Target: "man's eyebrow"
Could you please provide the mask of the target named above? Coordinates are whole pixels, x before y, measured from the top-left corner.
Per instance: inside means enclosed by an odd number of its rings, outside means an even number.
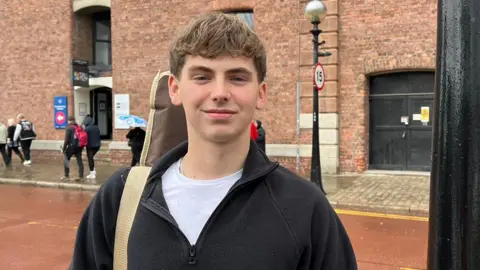
[[[251,71],[245,68],[241,68],[242,67],[238,68],[235,68],[227,70],[227,73],[246,73],[250,75],[253,74]]]
[[[203,66],[192,66],[188,68],[189,73],[190,72],[200,71],[212,73],[215,72],[210,68]],[[246,68],[240,67],[237,68],[228,69],[226,72],[227,73],[246,73],[250,75],[251,75],[254,73]]]
[[[188,68],[188,71],[191,72],[196,71],[213,72],[213,70],[207,67],[203,66],[192,66]]]

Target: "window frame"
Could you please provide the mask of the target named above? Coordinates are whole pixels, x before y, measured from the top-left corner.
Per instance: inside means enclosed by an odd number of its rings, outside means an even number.
[[[251,9],[234,9],[236,10],[231,10],[224,12],[227,14],[231,14],[240,17],[243,21],[247,23],[252,30],[256,29],[255,28],[254,11]],[[237,15],[239,14],[246,14],[244,13],[253,15],[252,16],[252,25],[248,24],[250,23],[246,21],[241,17]]]
[[[111,15],[110,11],[101,11],[103,12],[99,12],[92,14],[92,62],[94,66],[104,65],[102,64],[97,63],[96,58],[96,44],[99,43],[104,43],[108,44],[108,63],[107,67],[111,68],[112,66],[112,57],[111,34]],[[109,21],[109,31],[110,31],[108,40],[102,39],[98,39],[97,36],[97,23],[103,21]]]

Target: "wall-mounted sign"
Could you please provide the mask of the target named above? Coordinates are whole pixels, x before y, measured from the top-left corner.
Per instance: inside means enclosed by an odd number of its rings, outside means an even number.
[[[129,129],[130,125],[129,124],[125,122],[124,118],[130,115],[129,106],[129,95],[127,94],[115,94],[114,98],[115,108],[115,129]]]
[[[314,68],[314,83],[318,91],[324,90],[323,89],[325,85],[325,72],[323,67],[321,63],[317,63]]]
[[[88,87],[89,87],[89,74],[88,61],[83,60],[79,60],[73,59],[72,62],[72,82],[73,86]]]
[[[429,107],[421,107],[421,122],[424,123],[428,123],[430,121],[429,112]]]
[[[57,129],[63,129],[67,126],[68,112],[68,107],[67,96],[55,96],[54,99],[54,127]]]

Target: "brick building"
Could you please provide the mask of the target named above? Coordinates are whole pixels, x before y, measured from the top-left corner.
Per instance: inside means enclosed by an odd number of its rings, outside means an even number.
[[[114,101],[117,94],[128,94],[131,114],[148,118],[148,94],[152,80],[158,71],[168,69],[168,47],[177,27],[185,23],[194,15],[211,10],[234,12],[246,19],[265,42],[268,52],[268,70],[269,98],[267,109],[257,116],[263,121],[267,134],[267,154],[292,169],[308,176],[310,162],[312,114],[312,48],[310,30],[312,26],[302,15],[307,0],[291,0],[241,1],[235,0],[161,1],[115,0],[74,0],[26,1],[10,0],[0,5],[0,90],[0,117],[3,122],[21,112],[34,122],[39,135],[33,146],[33,159],[61,158],[59,150],[65,130],[54,128],[53,96],[67,96],[69,114],[74,114],[80,122],[87,113],[93,114],[101,129],[104,141],[99,158],[107,162],[126,163],[130,155],[124,136],[128,130],[116,128]],[[425,122],[425,106],[431,109],[435,61],[436,1],[402,1],[385,0],[380,4],[367,0],[325,1],[329,14],[320,26],[324,32],[321,36],[332,56],[320,59],[325,69],[327,83],[320,96],[320,136],[322,169],[324,173],[361,172],[370,169],[425,170],[430,165],[431,118]],[[71,82],[71,59],[89,61],[89,87],[72,87]]]

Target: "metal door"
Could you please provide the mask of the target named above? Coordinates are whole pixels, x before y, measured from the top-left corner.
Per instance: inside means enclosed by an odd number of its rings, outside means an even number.
[[[432,116],[430,115],[433,110],[433,92],[434,72],[413,72],[411,73],[397,73],[373,77],[370,81],[370,134],[369,169],[429,171],[431,164]]]

